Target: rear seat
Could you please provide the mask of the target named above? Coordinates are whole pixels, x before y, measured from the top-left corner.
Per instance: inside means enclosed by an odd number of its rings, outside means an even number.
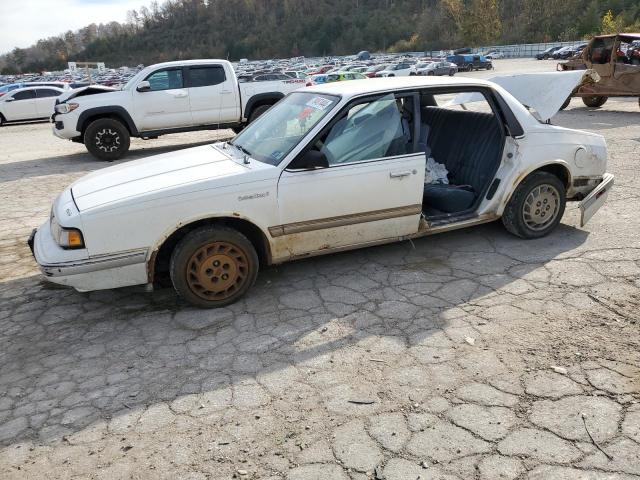
[[[424,189],[423,204],[445,213],[452,213],[466,210],[472,207],[477,197],[490,182],[501,157],[503,147],[501,126],[493,114],[467,111],[459,111],[433,107],[424,107],[422,111],[421,120],[429,126],[428,145],[435,161],[446,165],[450,185],[425,185]]]

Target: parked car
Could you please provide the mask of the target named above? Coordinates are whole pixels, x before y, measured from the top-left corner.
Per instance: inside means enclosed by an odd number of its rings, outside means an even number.
[[[583,42],[583,44],[568,46],[562,48],[553,53],[552,58],[555,59],[567,59],[574,56],[577,51],[581,51],[585,48],[587,44]]]
[[[0,97],[0,126],[7,122],[32,120],[49,118],[53,113],[56,99],[66,91],[56,87],[43,87],[29,87],[12,90]]]
[[[312,75],[306,79],[306,86],[310,86],[319,84],[323,84],[327,82],[327,78],[329,74],[315,74],[317,75]]]
[[[457,65],[451,62],[445,60],[443,61],[423,62],[416,64],[416,65],[410,75],[433,76],[447,75],[452,76],[459,71]]]
[[[224,60],[191,60],[157,64],[145,68],[136,75],[120,90],[91,87],[75,90],[62,98],[55,108],[53,133],[60,138],[83,143],[94,156],[102,160],[115,160],[122,157],[129,149],[130,137],[154,138],[160,135],[194,130],[228,128],[239,130],[256,119],[286,94],[304,85],[305,81],[274,73],[261,75],[259,81],[238,83],[235,73],[230,63]]]
[[[603,206],[614,180],[607,170],[607,148],[602,135],[558,127],[539,121],[514,97],[496,83],[475,79],[426,79],[418,76],[381,81],[341,82],[308,87],[289,94],[231,141],[187,149],[139,160],[94,172],[76,181],[55,199],[49,220],[32,233],[28,242],[46,280],[88,291],[151,283],[168,275],[180,296],[199,307],[219,307],[239,300],[254,283],[260,264],[276,264],[305,257],[424,236],[501,219],[507,230],[520,238],[540,238],[554,231],[561,219],[567,201],[579,201],[582,226]],[[425,182],[427,155],[446,168],[448,184]],[[549,95],[531,95],[532,107],[549,115]],[[537,85],[537,92],[558,91],[552,82],[561,74],[552,73]],[[535,90],[529,81],[527,95]],[[581,74],[570,73],[572,79],[581,78]]]
[[[640,65],[640,40],[635,40],[630,43],[629,47],[626,51],[627,63],[634,65]]]
[[[542,60],[552,58],[552,54],[564,47],[558,46],[552,46],[537,54],[536,54],[535,58],[539,60]]]
[[[446,60],[451,63],[457,64],[459,71],[470,71],[483,69],[490,70],[494,68],[492,62],[481,55],[476,55],[466,54],[464,55],[452,55],[448,56]]]
[[[342,81],[355,80],[367,79],[368,77],[360,73],[356,72],[352,72],[340,72],[327,74],[326,81],[325,83],[329,83]]]
[[[616,54],[619,50],[622,43],[631,46],[636,42],[640,43],[640,34],[622,34],[602,35],[594,37],[583,51],[581,55],[558,65],[558,69],[562,71],[581,70],[589,69],[595,71],[598,75],[598,81],[589,82],[579,86],[571,95],[582,98],[584,104],[589,107],[598,108],[605,104],[609,97],[637,97],[640,104],[640,62],[636,63],[626,61],[629,57],[621,57]],[[571,97],[569,97],[563,106],[564,108],[569,105]]]
[[[378,72],[385,70],[388,66],[389,65],[383,64],[381,65],[375,65],[370,67],[364,72],[363,72],[365,76],[371,78],[375,77]]]
[[[409,76],[410,74],[412,65],[407,62],[403,62],[399,63],[393,64],[387,66],[384,70],[378,71],[375,76],[378,77],[392,77]]]
[[[505,54],[503,52],[493,49],[495,50],[490,50],[483,54],[484,57],[488,59],[501,59],[505,58]]]

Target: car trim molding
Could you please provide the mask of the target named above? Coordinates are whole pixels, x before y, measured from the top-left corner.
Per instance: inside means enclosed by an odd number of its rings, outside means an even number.
[[[278,237],[286,235],[308,232],[351,225],[420,214],[422,211],[422,204],[416,204],[412,205],[373,211],[326,218],[273,226],[268,229],[272,237]]]
[[[128,251],[113,254],[91,257],[86,260],[55,264],[48,264],[41,265],[41,269],[45,276],[51,277],[81,274],[127,266],[140,263],[145,263],[147,255],[147,249],[142,250]]]

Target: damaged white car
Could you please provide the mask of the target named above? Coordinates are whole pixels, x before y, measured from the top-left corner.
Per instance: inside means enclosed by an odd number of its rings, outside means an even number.
[[[276,264],[299,258],[418,237],[501,219],[509,232],[526,239],[548,235],[562,219],[566,201],[580,201],[582,226],[602,206],[613,183],[613,175],[606,173],[607,149],[602,135],[546,125],[585,72],[553,73],[543,79],[523,79],[547,92],[553,82],[565,87],[539,105],[528,102],[538,119],[504,88],[496,83],[474,79],[410,77],[334,83],[306,88],[288,95],[231,141],[174,152],[115,166],[87,175],[70,186],[55,200],[49,220],[33,233],[29,243],[46,279],[84,291],[153,283],[168,275],[178,293],[190,303],[203,307],[223,306],[240,299],[254,283],[260,265]],[[522,90],[534,98],[531,85]]]

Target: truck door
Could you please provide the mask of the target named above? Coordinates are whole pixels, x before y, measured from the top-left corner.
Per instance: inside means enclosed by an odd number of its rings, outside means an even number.
[[[229,118],[228,109],[236,105],[234,93],[232,89],[228,87],[228,83],[223,65],[194,65],[187,68],[188,77],[187,81],[189,93],[190,105],[194,125],[206,125],[222,123],[229,121],[237,121],[238,118]]]
[[[176,128],[192,125],[192,120],[188,92],[183,78],[184,72],[182,67],[171,67],[157,70],[146,77],[145,81],[149,82],[149,87],[143,90],[135,89],[133,93],[134,114],[140,131],[147,131],[159,129]]]

